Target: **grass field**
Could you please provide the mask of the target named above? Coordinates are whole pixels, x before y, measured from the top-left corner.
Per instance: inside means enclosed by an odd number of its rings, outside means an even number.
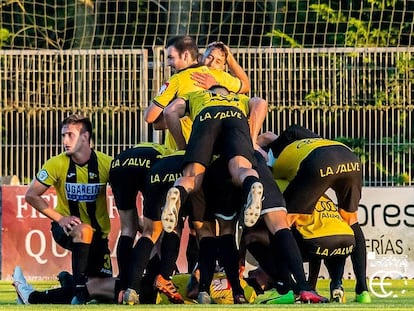
[[[153,311],[161,309],[170,310],[221,310],[225,309],[232,310],[242,310],[257,311],[265,309],[292,310],[319,309],[318,310],[387,310],[414,310],[414,280],[393,280],[384,285],[384,290],[381,290],[381,286],[377,285],[373,290],[380,295],[389,295],[384,298],[377,297],[372,293],[372,304],[361,304],[353,302],[354,296],[353,291],[354,281],[346,280],[344,284],[347,300],[346,304],[338,304],[334,303],[311,305],[298,304],[292,305],[204,305],[189,304],[181,305],[171,305],[167,304],[157,305],[142,305],[132,306],[110,305],[89,305],[83,306],[49,305],[33,305],[27,306],[15,304],[16,295],[14,289],[11,285],[11,281],[0,281],[0,309],[15,310],[22,310],[24,309],[48,311],[65,310],[108,310],[112,311],[130,309],[149,310]],[[38,282],[31,282],[36,289],[47,289],[58,284],[55,282]],[[322,295],[329,296],[328,287],[328,282],[321,279],[318,283],[318,290]]]

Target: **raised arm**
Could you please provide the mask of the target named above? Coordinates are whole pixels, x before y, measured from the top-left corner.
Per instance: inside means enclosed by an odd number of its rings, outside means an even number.
[[[182,132],[182,128],[180,119],[185,116],[186,102],[181,98],[177,98],[166,107],[163,112],[164,116],[165,123],[167,127],[174,139],[176,143],[179,150],[183,150],[186,146],[186,142],[184,136]]]

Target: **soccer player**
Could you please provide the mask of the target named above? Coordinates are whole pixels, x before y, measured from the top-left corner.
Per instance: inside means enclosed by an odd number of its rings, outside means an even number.
[[[165,129],[162,112],[164,108],[178,95],[197,89],[202,89],[192,78],[192,74],[198,72],[210,72],[207,67],[198,64],[198,48],[193,38],[186,36],[178,36],[170,39],[167,43],[167,52],[168,64],[175,73],[163,86],[158,94],[152,101],[150,105],[145,112],[145,118],[148,123],[153,123],[156,129]],[[137,244],[134,248],[141,258],[134,268],[135,273],[130,274],[129,287],[126,291],[123,299],[125,303],[132,304],[138,303],[139,287],[135,281],[144,266],[148,252],[153,246],[155,239],[153,238],[159,235],[153,221],[144,217],[144,227],[149,229],[144,235],[148,237]],[[216,79],[236,91],[249,91],[250,85],[245,82],[224,72],[216,71],[213,74]],[[171,281],[160,275],[157,279],[156,285],[158,289],[167,294],[172,301],[181,302],[182,298],[175,295],[176,291]],[[188,138],[192,123],[190,119],[185,117],[180,120],[183,132],[184,142]],[[174,245],[179,238],[174,233],[170,234],[163,235],[162,245]],[[177,144],[167,132],[165,144],[172,149],[177,149]],[[231,67],[235,68],[236,64],[232,64]],[[146,222],[150,222],[147,226]]]
[[[354,233],[356,243],[352,253],[351,258],[356,279],[356,285],[355,289],[357,302],[366,303],[371,302],[366,280],[366,255],[365,238],[358,221],[357,211],[362,189],[362,169],[360,160],[348,147],[339,142],[322,138],[314,132],[297,125],[292,125],[278,136],[270,132],[261,135],[259,145],[269,147],[277,160],[273,166],[273,174],[275,179],[289,180],[289,184],[284,192],[290,219],[292,223],[302,214],[311,214],[318,199],[330,188],[334,190],[337,198],[339,211],[342,217],[350,226]]]
[[[131,148],[125,150],[114,157],[109,174],[109,178],[120,219],[121,234],[117,246],[117,255],[120,283],[122,296],[128,285],[129,271],[133,261],[138,260],[134,258],[140,255],[133,251],[133,246],[139,227],[139,219],[136,204],[138,193],[143,194],[147,173],[154,163],[163,155],[173,152],[163,145],[152,143],[141,143]],[[122,297],[120,297],[118,302],[122,303]]]
[[[178,96],[191,92],[204,89],[197,81],[193,79],[194,74],[199,73],[211,74],[214,78],[217,84],[223,85],[228,89],[236,93],[247,93],[250,89],[250,84],[244,79],[242,80],[229,74],[221,70],[211,70],[206,66],[198,63],[198,58],[199,54],[197,45],[194,39],[188,36],[178,36],[170,38],[166,44],[168,67],[169,65],[174,73],[169,80],[164,83],[158,94],[152,101],[144,113],[145,121],[153,125],[155,129],[166,129],[163,117],[163,110]],[[188,118],[184,116],[180,121],[185,138],[188,138],[191,130],[192,121]],[[183,149],[179,142],[174,141],[167,131],[165,144],[172,149]],[[232,63],[232,67],[237,65]]]
[[[92,129],[92,122],[86,117],[74,114],[63,120],[60,127],[64,152],[47,160],[32,182],[25,195],[25,200],[37,210],[52,220],[52,234],[55,241],[64,248],[72,251],[72,265],[75,286],[72,304],[85,304],[88,298],[85,283],[89,277],[112,277],[111,259],[108,244],[108,236],[110,229],[110,222],[106,199],[106,189],[109,178],[109,171],[112,158],[104,153],[95,150],[91,147]],[[42,196],[51,185],[56,189],[57,197],[57,207],[50,207],[48,202]]]
[[[174,187],[169,190],[163,212],[162,218],[164,231],[171,232],[177,223],[177,215],[181,202],[185,202],[187,194],[200,189],[206,167],[210,164],[213,154],[225,157],[228,162],[229,171],[236,185],[243,185],[243,190],[247,203],[244,213],[244,224],[251,227],[260,216],[261,202],[263,187],[259,180],[258,174],[252,167],[254,160],[254,151],[247,118],[249,97],[229,93],[227,89],[218,85],[208,90],[189,93],[178,98],[165,109],[165,119],[168,126],[177,137],[182,135],[180,128],[180,118],[184,115],[189,102],[190,117],[194,122],[192,132],[187,146],[183,172],[183,176],[177,180]]]
[[[320,265],[322,258],[327,267],[331,280],[330,288],[331,290],[331,301],[340,302],[344,302],[345,298],[342,283],[345,261],[349,254],[352,252],[355,245],[355,240],[353,232],[349,225],[341,217],[335,205],[330,198],[324,195],[318,201],[312,214],[303,214],[298,217],[292,228],[304,261],[309,263],[309,283],[315,291]],[[264,221],[259,221],[255,227],[251,228],[246,228],[243,232],[240,243],[241,247],[241,254],[245,253],[246,248],[259,263],[259,265],[267,274],[271,276],[272,282],[280,294],[285,294],[295,286],[290,275],[289,270],[285,262],[281,262],[277,265],[274,265],[272,250],[270,247],[269,234]],[[272,297],[266,294],[268,301],[272,304],[277,303],[278,295]],[[282,183],[286,185],[286,181],[277,180],[279,185]]]
[[[162,214],[163,227],[167,232],[172,230],[176,225],[181,204],[185,202],[189,193],[200,187],[206,167],[210,164],[213,154],[218,154],[228,161],[228,168],[233,181],[237,180],[236,184],[242,185],[243,201],[248,203],[241,215],[243,222],[246,226],[253,226],[260,216],[262,201],[263,190],[269,194],[263,196],[263,205],[267,207],[262,212],[265,216],[266,223],[272,235],[272,245],[289,263],[300,288],[299,293],[301,301],[326,302],[325,298],[312,291],[309,285],[306,281],[300,253],[289,227],[284,199],[262,157],[256,159],[251,141],[249,127],[246,117],[248,98],[241,99],[235,94],[229,94],[223,87],[219,86],[211,90],[191,93],[175,100],[166,110],[167,117],[169,107],[175,107],[175,121],[179,118],[186,109],[186,98],[189,103],[190,116],[196,116],[189,142],[187,146],[184,162],[183,177],[179,178],[167,194],[166,202]],[[260,159],[264,164],[256,163]],[[267,184],[262,185],[261,181]]]
[[[17,304],[70,304],[73,297],[73,277],[69,272],[63,271],[59,273],[57,277],[61,287],[55,287],[45,290],[37,290],[30,284],[27,281],[20,266],[16,266],[13,272],[13,284],[17,293]],[[85,283],[90,303],[118,303],[118,299],[122,290],[119,278],[111,277],[100,278],[90,277]],[[146,273],[142,280],[142,286],[143,290],[140,297],[142,303],[149,304],[155,304],[157,301],[157,293],[153,288],[153,281],[159,269],[159,257],[156,253],[151,259],[147,267]]]

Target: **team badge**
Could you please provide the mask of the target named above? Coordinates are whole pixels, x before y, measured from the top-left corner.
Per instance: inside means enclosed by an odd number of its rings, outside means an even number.
[[[44,169],[43,169],[38,173],[37,177],[39,181],[44,181],[48,178],[48,174],[46,170]]]
[[[165,91],[168,87],[169,86],[169,82],[165,82],[160,89],[158,93],[158,95],[160,95],[165,92]]]

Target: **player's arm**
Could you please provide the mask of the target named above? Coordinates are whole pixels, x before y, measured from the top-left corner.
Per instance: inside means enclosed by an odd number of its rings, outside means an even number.
[[[154,101],[151,101],[150,105],[145,109],[144,114],[144,121],[150,124],[154,123],[158,121],[158,122],[161,120],[159,120],[162,116],[163,108],[162,108],[157,105],[156,105]]]
[[[81,223],[81,221],[78,217],[74,216],[64,216],[59,213],[53,208],[51,208],[46,200],[41,197],[46,191],[49,187],[39,182],[38,180],[34,179],[32,182],[25,195],[25,200],[38,211],[57,223],[62,227],[67,235],[72,228],[72,227]]]
[[[267,115],[268,105],[267,101],[262,98],[258,97],[251,97],[248,104],[249,106],[249,120],[250,134],[252,139],[253,145],[258,150],[257,142],[258,136],[261,129],[264,121]]]
[[[237,61],[234,56],[231,52],[230,48],[226,45],[223,46],[225,47],[227,54],[227,63],[230,73],[234,76],[240,79],[241,83],[241,88],[239,92],[240,93],[245,94],[243,93],[248,93],[250,90],[250,81],[246,72],[245,71]]]
[[[186,104],[185,100],[181,98],[177,98],[166,107],[163,112],[164,116],[165,123],[176,143],[179,150],[185,149],[186,143],[184,136],[182,132],[182,128],[180,120],[185,114],[186,110]]]

